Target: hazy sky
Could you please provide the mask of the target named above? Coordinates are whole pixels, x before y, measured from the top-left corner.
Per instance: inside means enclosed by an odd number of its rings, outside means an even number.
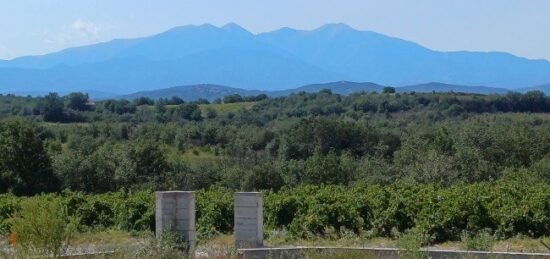
[[[550,0],[336,0],[332,1],[316,0],[199,0],[195,1],[177,0],[0,0],[0,58],[7,59],[25,55],[46,53],[69,47],[89,44],[112,39],[151,35],[179,25],[210,23],[216,25],[234,22],[255,33],[273,30],[282,27],[290,27],[310,30],[326,23],[343,22],[357,29],[369,30],[413,41],[435,50],[459,50],[504,51],[525,57],[550,59]]]

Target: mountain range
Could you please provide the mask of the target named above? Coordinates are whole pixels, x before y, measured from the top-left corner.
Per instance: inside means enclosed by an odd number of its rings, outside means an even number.
[[[285,28],[270,32],[254,34],[231,22],[221,28],[208,24],[197,26],[192,25],[177,27],[156,35],[133,39],[118,39],[88,46],[72,48],[47,55],[22,57],[10,60],[0,60],[0,92],[64,92],[85,90],[121,94],[162,89],[177,85],[225,85],[244,90],[281,91],[322,82],[352,81],[357,82],[375,82],[380,85],[407,86],[438,82],[443,85],[480,86],[507,89],[542,87],[550,82],[550,62],[546,60],[534,60],[498,52],[441,52],[428,49],[416,43],[368,31],[360,31],[343,24],[328,24],[314,30],[301,30]]]

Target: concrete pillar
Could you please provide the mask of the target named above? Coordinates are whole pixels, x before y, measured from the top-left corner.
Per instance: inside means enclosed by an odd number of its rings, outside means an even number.
[[[263,205],[262,194],[259,192],[239,192],[234,194],[234,224],[235,244],[237,248],[246,248],[263,247]]]
[[[196,241],[195,230],[195,196],[193,191],[164,191],[162,192],[156,192],[156,209],[155,213],[156,227],[156,234],[157,238],[161,237],[164,231],[173,231],[181,236],[186,243],[186,245],[189,251],[194,251],[195,241]]]

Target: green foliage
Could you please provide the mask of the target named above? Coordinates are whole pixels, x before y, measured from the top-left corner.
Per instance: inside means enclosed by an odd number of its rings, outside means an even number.
[[[38,110],[43,117],[45,121],[59,122],[64,121],[64,115],[63,110],[64,106],[63,101],[60,96],[56,93],[51,93],[46,96],[41,101],[38,106]]]
[[[138,97],[132,102],[134,102],[136,106],[147,105],[152,105],[156,102],[150,98],[146,97]]]
[[[111,113],[114,113],[122,115],[123,114],[132,114],[136,112],[136,104],[131,102],[127,100],[107,100],[103,102],[102,103],[101,109],[98,110],[101,111],[107,111]]]
[[[282,177],[279,172],[273,169],[273,165],[270,163],[264,163],[257,165],[253,166],[250,170],[248,170],[243,174],[235,176],[240,177],[239,182],[241,183],[240,190],[247,191],[270,190],[277,190],[284,185],[284,181]]]
[[[196,229],[199,234],[199,236],[206,239],[220,233],[230,233],[233,229],[233,192],[227,189],[219,188],[214,188],[206,191],[201,191],[196,194],[196,209],[197,225]]]
[[[396,89],[393,87],[384,87],[382,93],[387,93],[385,94],[389,93],[393,94],[396,93]]]
[[[464,232],[461,238],[462,243],[464,247],[464,249],[468,250],[481,251],[488,251],[491,249],[495,242],[495,238],[493,237],[489,231],[485,230],[481,231],[474,235],[469,234],[466,232]]]
[[[42,142],[32,146],[36,150],[48,150],[44,159],[33,159],[30,154],[18,155],[24,161],[51,161],[51,179],[39,183],[53,183],[37,188],[27,188],[17,194],[31,194],[66,188],[76,191],[99,193],[121,189],[134,190],[165,188],[203,188],[215,185],[244,190],[275,189],[307,183],[346,184],[361,182],[368,184],[387,184],[398,180],[423,183],[436,183],[448,186],[461,183],[499,180],[505,172],[515,172],[547,182],[545,159],[550,152],[550,121],[547,114],[505,113],[499,112],[549,112],[549,98],[538,92],[488,96],[453,93],[407,93],[391,94],[359,93],[344,97],[326,90],[315,93],[300,93],[278,98],[260,96],[243,98],[244,102],[208,104],[187,103],[176,98],[159,100],[139,99],[132,102],[124,100],[104,100],[82,112],[85,94],[75,93],[63,97],[53,94],[41,98],[0,96],[0,117],[19,115],[37,122],[28,125]],[[5,170],[2,192],[13,191],[27,180],[20,181],[11,169]],[[209,150],[191,159],[187,155],[197,150]],[[42,122],[47,117],[62,124]],[[45,116],[51,112],[56,119]]]
[[[63,153],[54,157],[53,164],[53,169],[63,181],[63,188],[66,188],[76,190],[81,190],[89,192],[96,190],[101,190],[105,179],[95,173],[97,172],[93,167],[89,157],[84,155],[79,152],[75,152],[73,153]]]
[[[31,256],[42,256],[47,255],[56,258],[62,254],[75,230],[75,219],[70,217],[67,212],[66,206],[59,200],[51,196],[37,196],[23,201],[21,205],[21,209],[15,213],[9,220],[10,230],[14,238],[17,253],[24,257]]]
[[[7,219],[17,211],[21,209],[20,201],[21,199],[11,194],[1,194],[0,197],[0,235],[7,235],[9,232],[9,225],[7,221]]]
[[[432,185],[419,185],[401,184],[384,187],[373,186],[348,188],[331,186],[321,188],[310,186],[296,188],[271,194],[266,197],[266,223],[272,228],[280,228],[287,227],[291,233],[303,237],[325,233],[326,227],[338,230],[342,227],[356,231],[365,230],[377,236],[394,236],[393,231],[401,233],[408,229],[417,228],[427,234],[431,241],[459,240],[463,230],[473,234],[488,228],[504,239],[520,233],[525,235],[537,237],[546,235],[550,230],[547,224],[550,219],[548,186],[540,183],[534,186],[525,186],[519,181],[490,184],[461,185],[445,188]]]
[[[402,249],[401,255],[406,258],[428,258],[426,252],[419,250],[425,245],[429,244],[429,236],[420,229],[414,228],[409,230],[404,233],[400,234],[397,240],[397,246]]]
[[[121,175],[123,186],[129,186],[133,184],[144,183],[152,180],[153,183],[158,183],[164,180],[163,176],[168,167],[164,153],[157,144],[149,140],[144,140],[142,141],[138,141],[129,147],[127,152],[127,156],[129,160],[129,168],[126,169],[127,175]]]
[[[95,229],[117,229],[131,231],[154,230],[154,197],[152,193],[148,192],[136,192],[131,195],[123,192],[107,193],[93,196],[80,193],[65,192],[61,197],[67,205],[69,214],[76,216],[79,220],[79,225],[82,231],[88,228]]]
[[[217,111],[210,107],[209,106],[206,110],[206,117],[209,119],[213,119],[217,117]]]
[[[67,101],[67,108],[68,108],[79,111],[84,111],[89,110],[90,107],[88,105],[89,98],[88,94],[81,93],[77,92],[72,92],[74,93],[71,93],[66,97]]]
[[[292,236],[302,238],[330,235],[343,235],[350,231],[358,234],[365,232],[372,236],[390,237],[397,238],[411,229],[415,229],[424,235],[428,243],[464,239],[464,233],[468,233],[470,238],[486,230],[500,240],[518,235],[533,237],[547,236],[550,232],[550,186],[542,182],[526,185],[520,180],[507,180],[494,183],[465,184],[448,187],[435,185],[399,183],[386,186],[369,186],[359,185],[351,187],[331,185],[327,186],[303,186],[264,193],[264,209],[265,225],[267,229],[287,229]],[[77,219],[80,232],[95,229],[114,229],[131,231],[154,230],[154,193],[145,191],[132,193],[116,192],[94,195],[86,195],[82,193],[65,192],[58,196],[47,196],[41,199],[55,200],[67,207],[67,214]],[[233,190],[218,187],[197,191],[196,198],[197,232],[200,239],[209,238],[220,233],[230,233],[233,229]],[[0,195],[0,224],[4,232],[9,231],[6,221],[7,215],[21,211],[19,205],[22,201],[35,198],[21,198],[11,195]]]
[[[177,115],[182,117],[181,118],[188,120],[200,121],[202,118],[201,111],[198,105],[198,104],[193,103],[190,103],[186,104],[181,104],[177,107],[175,111]]]
[[[535,176],[539,179],[541,179],[547,182],[548,184],[550,181],[550,156],[547,156],[536,162],[530,167],[530,171],[532,171]]]
[[[46,191],[54,191],[57,187],[57,179],[53,174],[50,159],[43,147],[42,141],[37,135],[31,123],[22,119],[9,119],[0,122],[0,193],[11,192],[20,195],[29,195]]]
[[[241,96],[238,94],[231,94],[233,95],[228,95],[223,98],[223,102],[226,103],[231,103],[242,102],[243,100],[242,96]]]
[[[209,104],[204,100],[188,102],[176,98],[157,100],[148,99],[99,101],[83,110],[84,94],[75,93],[65,97],[54,94],[43,97],[0,96],[0,193],[31,195],[68,189],[55,197],[67,205],[69,215],[79,218],[79,230],[97,229],[154,230],[153,190],[202,190],[197,193],[198,232],[205,237],[232,231],[232,192],[236,190],[258,190],[266,192],[266,222],[273,229],[283,228],[298,237],[367,232],[369,236],[397,237],[411,229],[420,229],[434,242],[461,239],[464,231],[473,236],[486,228],[498,240],[519,234],[534,237],[548,235],[550,129],[550,98],[539,92],[487,96],[456,93],[359,93],[343,96],[324,90],[317,93],[300,93],[274,98],[264,96],[240,97],[243,102],[223,103],[221,99]],[[0,231],[9,231],[4,218],[20,209],[19,202],[26,198],[0,194]]]
[[[391,154],[395,148],[399,145],[399,141],[394,141],[391,135],[387,136],[357,123],[317,117],[315,118],[301,120],[293,125],[285,134],[282,140],[281,151],[285,158],[298,159],[307,158],[317,151],[321,154],[326,154],[331,151],[338,151],[347,150],[356,155],[375,154],[381,144],[389,148],[387,155]]]
[[[323,155],[318,152],[316,152],[305,161],[304,170],[303,182],[310,184],[346,184],[350,182],[353,173],[352,168],[346,167],[345,162],[331,150],[327,155]]]

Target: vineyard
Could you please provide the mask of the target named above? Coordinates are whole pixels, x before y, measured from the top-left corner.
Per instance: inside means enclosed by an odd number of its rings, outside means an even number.
[[[310,237],[329,235],[339,235],[347,231],[358,233],[366,233],[372,237],[395,237],[411,229],[417,229],[428,235],[430,243],[459,240],[463,234],[474,235],[488,231],[499,239],[506,239],[519,234],[535,238],[548,235],[550,231],[550,185],[541,183],[531,183],[527,185],[519,181],[509,180],[491,184],[484,183],[459,185],[448,188],[431,185],[394,184],[389,186],[355,186],[351,188],[342,186],[305,186],[264,193],[264,213],[266,229],[270,230],[287,229],[292,238],[303,239]],[[17,214],[21,204],[33,199],[57,200],[66,205],[69,215],[77,219],[79,231],[96,229],[133,231],[154,230],[154,194],[146,191],[131,193],[117,192],[93,195],[72,192],[44,195],[27,198],[5,195],[0,196],[1,231],[5,234],[9,231],[7,220],[11,214]],[[233,229],[233,194],[230,190],[222,188],[197,191],[197,230],[202,241],[218,234],[231,233]]]

